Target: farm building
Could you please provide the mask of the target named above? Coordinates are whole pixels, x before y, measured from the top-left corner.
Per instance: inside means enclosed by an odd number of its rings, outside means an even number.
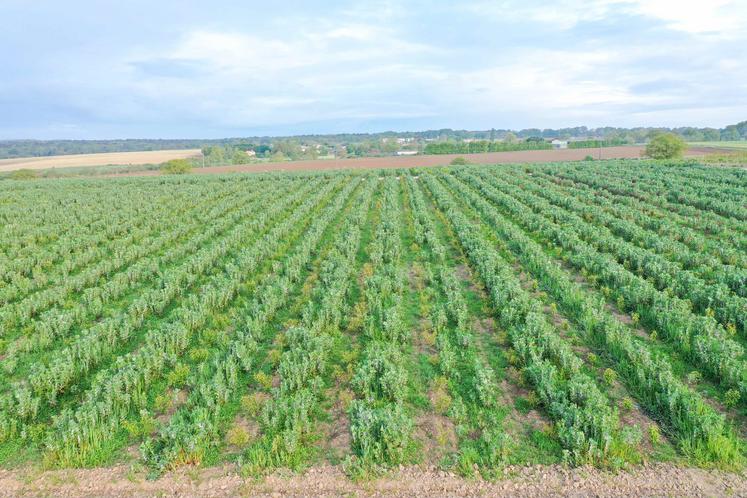
[[[568,140],[554,139],[551,141],[551,145],[552,145],[554,149],[564,149],[568,148]]]

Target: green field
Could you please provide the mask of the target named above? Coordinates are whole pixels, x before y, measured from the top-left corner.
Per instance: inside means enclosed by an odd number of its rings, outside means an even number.
[[[508,465],[565,463],[615,469],[659,461],[736,470],[744,466],[747,394],[747,170],[622,160],[579,163],[344,172],[1,182],[0,193],[0,462],[3,466],[86,467],[136,462],[155,476],[188,465],[211,466],[231,461],[246,475],[325,464],[340,465],[349,476],[365,477],[402,464],[429,464],[464,475],[493,476]]]
[[[700,142],[688,142],[688,145],[698,147],[708,147],[730,149],[747,149],[747,140],[742,140],[738,141],[722,141]]]

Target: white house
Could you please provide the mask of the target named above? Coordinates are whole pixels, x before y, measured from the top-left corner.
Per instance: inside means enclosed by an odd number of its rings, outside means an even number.
[[[554,139],[551,142],[552,147],[555,149],[564,149],[568,148],[568,140]]]
[[[399,150],[401,151],[397,151],[397,155],[400,156],[404,156],[417,155],[419,151],[415,150]]]

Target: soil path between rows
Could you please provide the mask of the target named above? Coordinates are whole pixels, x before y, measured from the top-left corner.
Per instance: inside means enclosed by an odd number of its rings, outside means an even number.
[[[230,467],[183,471],[151,480],[125,466],[102,469],[48,471],[40,473],[28,471],[0,471],[0,497],[33,496],[97,497],[144,497],[159,496],[204,497],[263,496],[273,497],[292,496],[508,496],[540,497],[581,496],[615,497],[620,496],[673,496],[686,497],[717,496],[747,496],[747,480],[744,475],[675,466],[668,463],[638,467],[630,472],[611,473],[592,468],[569,469],[561,466],[508,467],[505,471],[505,477],[496,481],[466,480],[434,467],[414,467],[404,468],[376,480],[354,483],[347,478],[339,466],[314,467],[299,475],[278,472],[259,480],[242,478]]]

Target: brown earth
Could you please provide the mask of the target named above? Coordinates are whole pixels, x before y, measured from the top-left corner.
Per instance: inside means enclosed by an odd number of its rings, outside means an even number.
[[[605,148],[579,149],[540,150],[470,154],[423,155],[413,156],[377,157],[325,160],[305,160],[284,162],[221,166],[193,169],[194,174],[211,174],[237,172],[303,171],[310,170],[403,168],[441,166],[448,165],[455,157],[463,157],[472,163],[481,164],[532,163],[571,161],[583,160],[588,154],[595,158],[608,159],[640,158],[644,148],[643,146],[622,146]],[[141,171],[119,174],[114,174],[109,176],[152,176],[161,174],[157,171]],[[687,156],[697,156],[712,153],[713,149],[701,148],[690,148]]]
[[[668,464],[639,467],[629,472],[611,473],[592,468],[569,469],[558,465],[552,466],[509,467],[504,470],[504,476],[496,481],[467,480],[433,467],[413,467],[403,468],[376,480],[354,483],[347,478],[339,466],[314,467],[299,475],[280,471],[260,480],[242,478],[230,467],[184,471],[167,475],[155,480],[146,480],[144,471],[122,466],[112,468],[38,472],[0,471],[0,497],[45,496],[86,497],[142,497],[165,496],[181,497],[290,496],[416,496],[575,497],[671,496],[686,497],[747,496],[747,480],[745,476],[718,471],[678,467]]]
[[[29,169],[38,170],[55,168],[86,167],[112,165],[125,165],[158,164],[173,159],[182,159],[200,156],[201,152],[199,149],[189,149],[185,150],[172,150],[106,153],[65,155],[26,158],[0,159],[0,172],[4,172],[22,169]]]

